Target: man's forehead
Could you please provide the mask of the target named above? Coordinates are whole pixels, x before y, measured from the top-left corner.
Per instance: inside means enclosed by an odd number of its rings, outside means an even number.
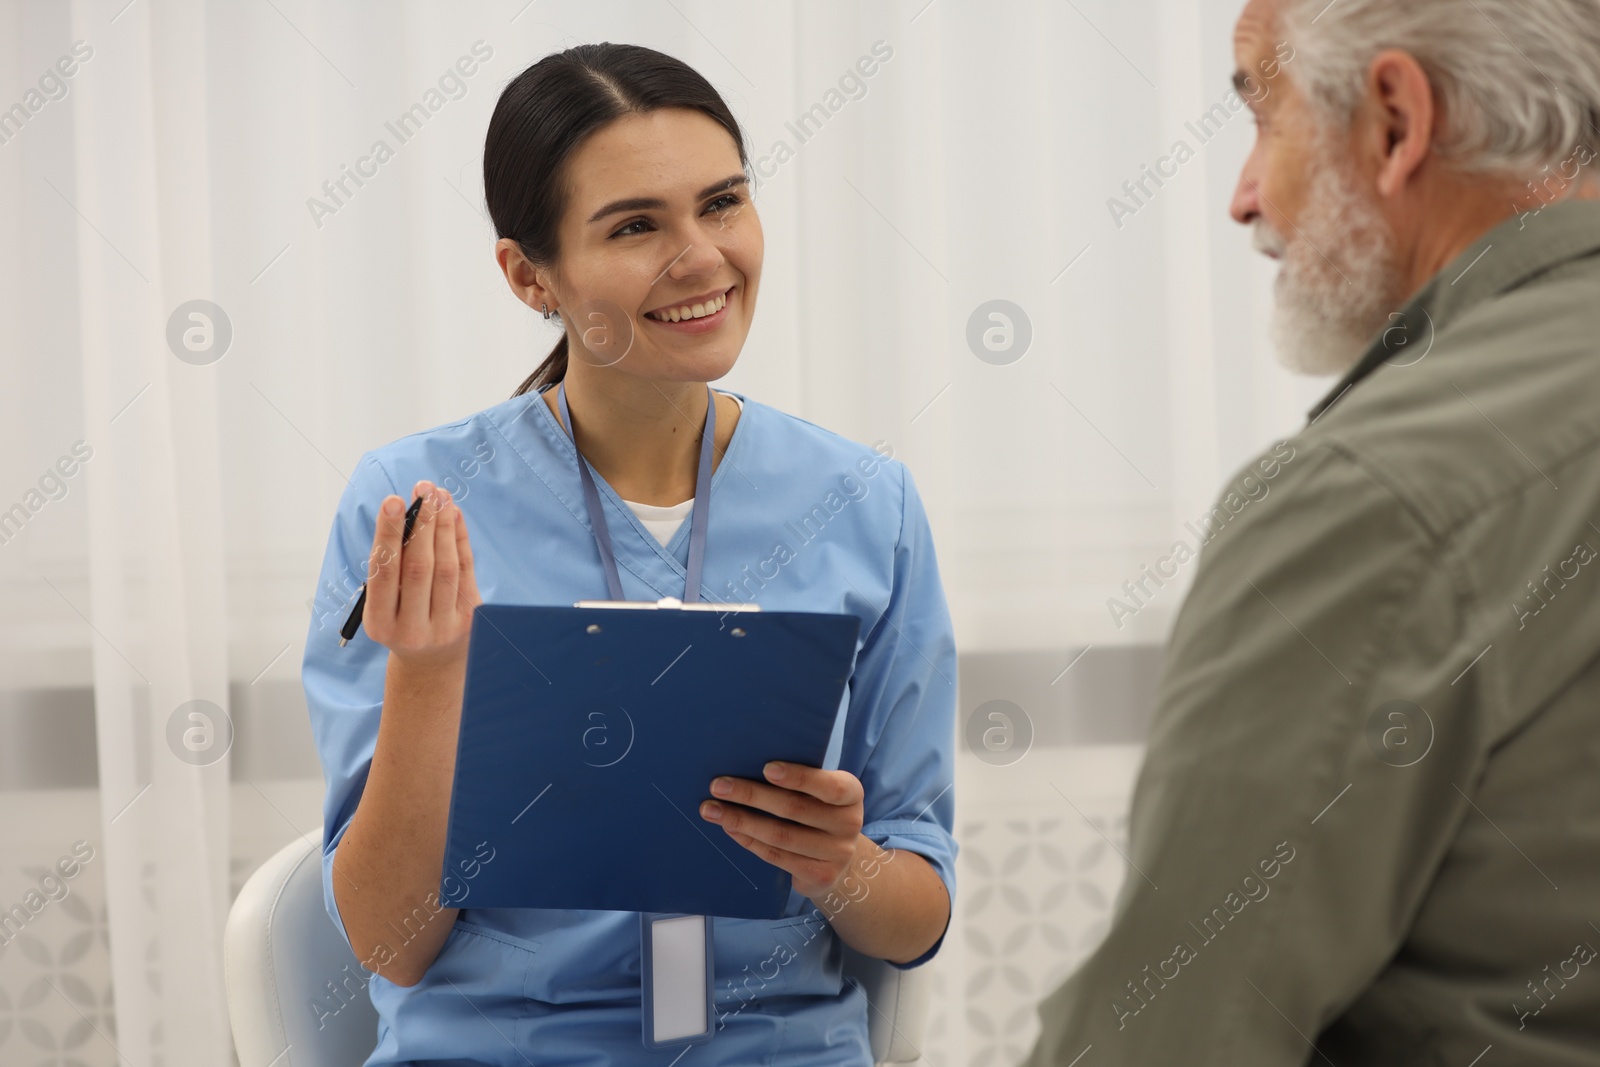
[[[1242,66],[1248,65],[1261,54],[1273,50],[1273,38],[1279,24],[1279,11],[1281,0],[1249,0],[1239,17],[1235,27],[1234,40],[1236,58]]]

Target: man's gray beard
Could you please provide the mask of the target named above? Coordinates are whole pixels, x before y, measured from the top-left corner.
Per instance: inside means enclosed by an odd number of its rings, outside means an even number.
[[[1364,196],[1352,173],[1343,165],[1328,133],[1318,130],[1312,142],[1312,177],[1304,211],[1292,233],[1285,238],[1265,228],[1264,219],[1257,222],[1256,247],[1278,249],[1284,258],[1276,283],[1272,332],[1279,362],[1295,373],[1314,376],[1340,375],[1353,367],[1386,326],[1392,313],[1399,311],[1398,276],[1392,235],[1369,194]]]

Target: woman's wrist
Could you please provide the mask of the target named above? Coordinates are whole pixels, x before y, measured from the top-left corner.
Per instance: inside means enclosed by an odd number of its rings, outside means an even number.
[[[444,689],[464,681],[467,656],[466,642],[462,642],[459,646],[415,652],[389,652],[387,672],[389,677],[415,690]]]

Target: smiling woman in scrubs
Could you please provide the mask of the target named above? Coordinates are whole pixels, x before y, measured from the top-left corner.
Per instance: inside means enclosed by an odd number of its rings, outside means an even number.
[[[506,86],[488,127],[483,174],[498,263],[518,299],[565,324],[563,341],[509,401],[364,453],[341,500],[329,540],[303,666],[304,687],[327,783],[323,871],[328,911],[373,977],[369,989],[381,1020],[371,1064],[666,1064],[681,1053],[642,1045],[639,918],[627,912],[474,908],[471,879],[496,856],[490,840],[440,884],[471,615],[480,601],[560,605],[619,594],[630,600],[685,599],[695,509],[709,512],[699,599],[858,616],[861,636],[823,768],[768,764],[765,781],[708,781],[701,824],[793,875],[784,920],[717,920],[714,934],[716,1035],[684,1064],[870,1065],[865,995],[842,978],[840,942],[905,968],[926,962],[942,943],[953,899],[952,791],[956,653],[927,520],[910,475],[899,462],[744,396],[708,388],[732,369],[751,327],[764,245],[739,126],[713,87],[680,61],[643,47],[599,43],[545,57]],[[370,577],[362,631],[344,648],[336,631],[360,582]],[[585,462],[616,565],[609,574],[586,499]],[[401,547],[402,512],[416,494],[425,498],[412,538]],[[697,489],[701,439],[712,426],[709,486]]]

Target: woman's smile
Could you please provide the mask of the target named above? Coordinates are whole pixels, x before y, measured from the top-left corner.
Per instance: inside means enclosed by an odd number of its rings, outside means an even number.
[[[716,330],[729,318],[728,301],[738,289],[737,285],[725,289],[698,296],[644,313],[640,319],[676,333],[699,335]]]

